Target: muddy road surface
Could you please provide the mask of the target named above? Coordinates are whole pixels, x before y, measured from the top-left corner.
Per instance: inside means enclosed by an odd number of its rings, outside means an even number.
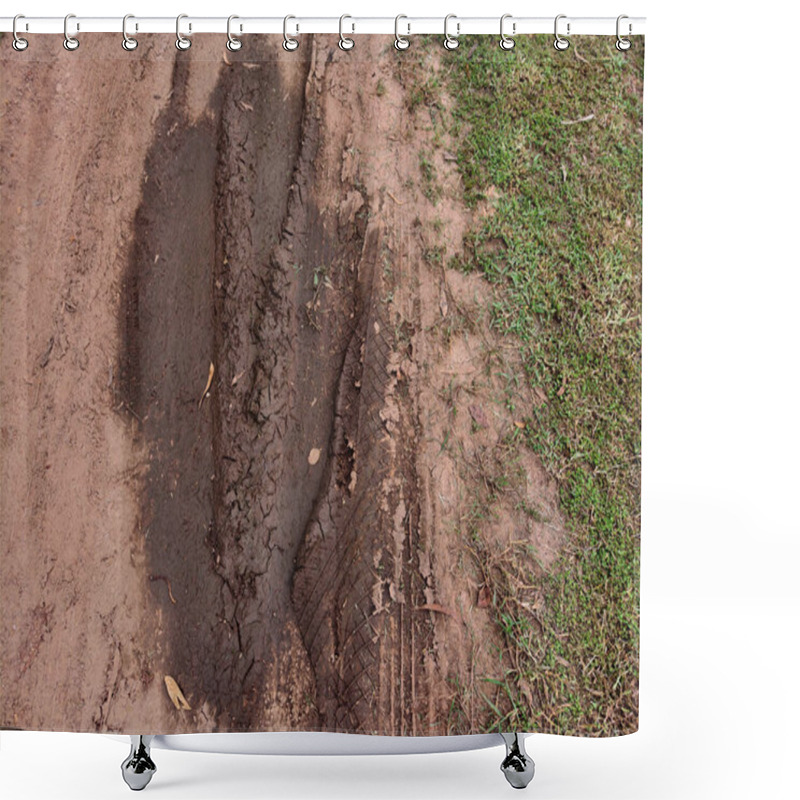
[[[240,52],[221,56],[220,40],[199,38],[185,54],[159,36],[124,55],[116,37],[97,37],[73,56],[54,43],[43,64],[21,55],[3,75],[2,187],[5,260],[1,274],[3,586],[2,726],[146,732],[317,730],[394,734],[468,733],[487,729],[484,677],[499,673],[502,642],[479,595],[482,578],[471,558],[466,512],[482,494],[482,465],[499,457],[514,423],[501,375],[520,368],[514,350],[496,338],[485,317],[492,292],[479,276],[465,276],[447,267],[470,223],[456,167],[445,151],[434,148],[427,110],[412,113],[389,38],[366,36],[357,53],[341,53],[335,37],[307,37],[297,53],[284,53],[275,37],[253,37]],[[522,454],[514,491],[494,501],[481,533],[492,548],[528,541],[545,569],[565,537],[555,485],[532,454]],[[49,97],[83,105],[55,132],[40,124]],[[440,193],[430,199],[420,178],[420,152],[435,159]],[[163,687],[165,674],[177,680],[191,708],[176,710]]]

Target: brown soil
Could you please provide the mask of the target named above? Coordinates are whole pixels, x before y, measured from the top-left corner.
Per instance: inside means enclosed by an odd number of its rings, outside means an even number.
[[[499,675],[502,644],[478,593],[483,579],[470,555],[467,513],[500,466],[514,421],[503,375],[520,370],[515,350],[489,330],[486,314],[492,292],[482,279],[446,268],[470,222],[455,165],[433,143],[425,108],[410,115],[390,38],[365,37],[353,53],[341,53],[334,37],[316,37],[289,55],[271,38],[259,37],[223,61],[220,39],[200,37],[181,55],[165,37],[144,38],[136,53],[124,54],[116,37],[93,36],[91,44],[70,55],[54,40],[3,58],[1,155],[3,264],[0,268],[0,538],[3,594],[0,726],[49,729],[168,732],[305,729],[397,734],[467,733],[489,728],[482,677]],[[494,501],[481,526],[482,540],[499,552],[521,541],[532,545],[544,570],[564,540],[555,486],[532,455],[521,455],[512,486]],[[435,205],[423,192],[419,164],[422,151],[432,151],[442,196]],[[176,711],[163,688],[165,674],[174,676],[193,708]],[[518,387],[513,390],[517,405],[536,402]],[[215,368],[210,393],[200,402],[212,362]]]

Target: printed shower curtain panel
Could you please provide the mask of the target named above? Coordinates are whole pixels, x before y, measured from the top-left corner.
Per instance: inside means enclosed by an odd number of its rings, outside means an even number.
[[[142,35],[136,51],[124,51],[116,34],[91,34],[71,53],[57,37],[37,37],[23,53],[0,40],[0,530],[1,570],[0,727],[19,729],[120,732],[332,731],[400,735],[443,735],[516,730],[590,736],[628,734],[638,725],[638,654],[643,40],[619,53],[612,37],[577,37],[560,53],[549,36],[518,37],[514,50],[499,49],[496,37],[472,36],[448,53],[438,37],[418,36],[400,53],[389,36],[362,36],[348,53],[329,35],[306,36],[292,53],[274,36],[252,36],[234,53],[219,35],[199,36],[181,53],[168,35]]]

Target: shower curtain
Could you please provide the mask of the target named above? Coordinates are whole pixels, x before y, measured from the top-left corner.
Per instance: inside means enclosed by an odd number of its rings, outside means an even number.
[[[631,733],[638,723],[642,148],[643,39],[621,53],[611,37],[575,37],[563,52],[546,36],[519,37],[510,51],[488,36],[463,37],[457,50],[445,50],[440,37],[418,36],[400,53],[389,36],[360,36],[348,52],[331,36],[304,36],[295,52],[285,52],[280,36],[250,36],[232,53],[220,35],[198,35],[184,52],[166,35],[141,35],[136,50],[125,51],[116,34],[85,34],[71,53],[57,36],[34,36],[24,53],[0,38],[0,610],[0,727],[41,730],[168,733],[224,731],[327,731],[404,735],[443,735],[517,730],[589,736]]]

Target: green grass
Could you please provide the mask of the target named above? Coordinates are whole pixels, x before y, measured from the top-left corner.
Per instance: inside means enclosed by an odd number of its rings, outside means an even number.
[[[490,324],[518,343],[527,381],[546,395],[547,403],[516,411],[526,422],[516,441],[539,454],[547,470],[559,480],[561,505],[570,523],[570,540],[554,570],[534,570],[530,553],[519,551],[499,560],[476,541],[475,560],[495,588],[494,613],[507,645],[502,675],[491,676],[487,702],[494,717],[501,711],[502,728],[602,735],[628,732],[637,728],[638,683],[641,324],[642,40],[626,53],[616,52],[611,37],[573,37],[569,51],[555,52],[549,37],[519,37],[512,53],[500,50],[494,37],[471,37],[457,51],[440,56],[441,69],[433,70],[429,42],[417,48],[417,66],[403,66],[400,79],[411,85],[412,107],[430,106],[432,125],[444,118],[456,148],[467,206],[483,211],[465,242],[465,254],[453,267],[482,273],[496,289]],[[452,114],[443,118],[440,86],[452,96]],[[531,612],[531,585],[544,599],[541,608]]]

